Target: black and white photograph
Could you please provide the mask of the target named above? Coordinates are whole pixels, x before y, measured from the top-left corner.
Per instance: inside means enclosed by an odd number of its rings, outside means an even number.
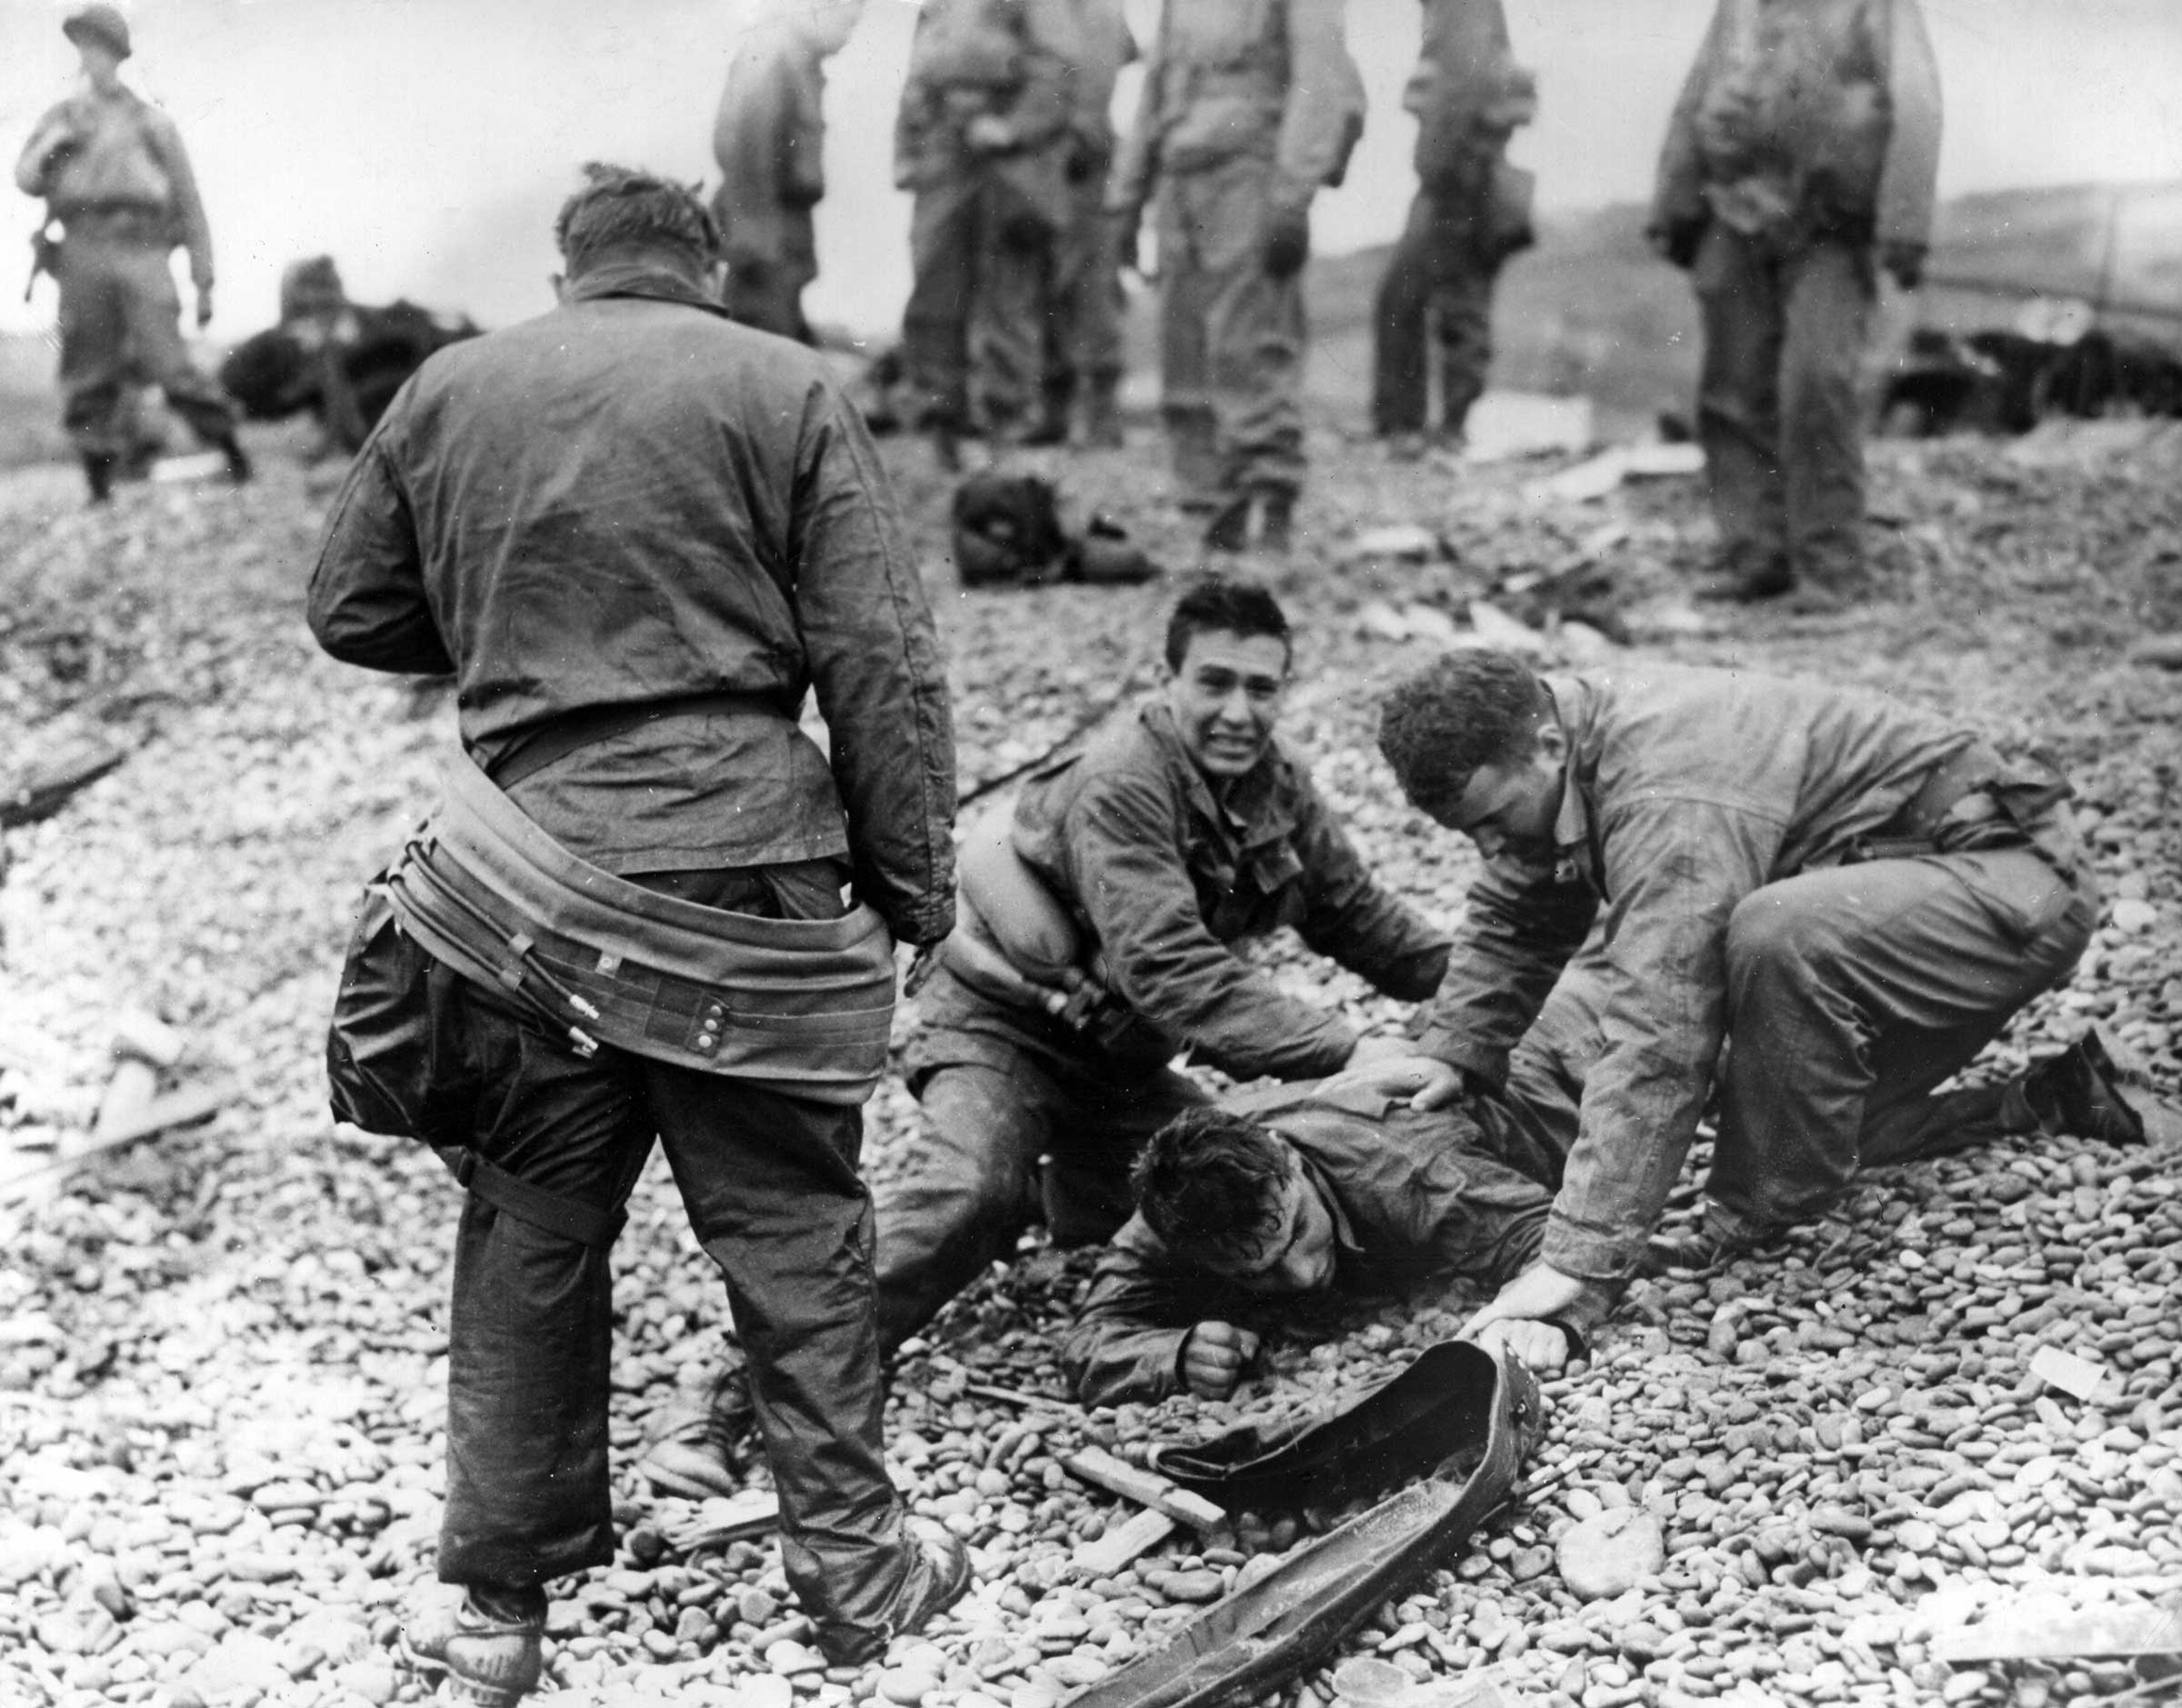
[[[19,247],[0,246],[0,1705],[42,1708],[2182,1708],[2182,5],[2174,0],[0,0],[0,126]]]

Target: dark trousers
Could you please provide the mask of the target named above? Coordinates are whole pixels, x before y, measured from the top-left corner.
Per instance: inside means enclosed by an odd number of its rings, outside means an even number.
[[[456,980],[454,1043],[461,1075],[483,1089],[472,1144],[478,1154],[528,1184],[606,1215],[620,1212],[657,1137],[664,1145],[693,1231],[723,1274],[780,1501],[783,1560],[791,1585],[824,1631],[863,1632],[884,1625],[907,1577],[915,1548],[884,1467],[870,1202],[858,1173],[862,1114],[608,1050],[586,1062],[475,988]],[[607,1252],[504,1212],[474,1192],[465,1202],[455,1247],[449,1365],[448,1475],[438,1573],[447,1582],[529,1585],[610,1561],[615,1553],[606,1462],[612,1292]],[[773,913],[779,891],[736,897],[676,882],[659,885],[708,904]]]
[[[905,311],[903,353],[922,416],[968,425],[974,395],[985,427],[1004,434],[1022,424],[1045,376],[1042,297],[1053,256],[1054,227],[1038,220],[993,172],[970,170],[916,188],[911,224],[912,292]]]
[[[178,328],[182,306],[170,267],[168,245],[163,240],[71,232],[62,245],[55,273],[59,287],[60,384],[64,397],[63,423],[82,455],[120,458],[135,449],[135,390],[141,385],[158,386],[171,406],[206,444],[225,444],[234,439],[235,408],[214,381],[194,366]]]
[[[1043,328],[1046,394],[1063,401],[1096,386],[1113,387],[1125,367],[1123,329],[1126,305],[1109,219],[1103,210],[1107,172],[1096,169],[1070,187],[1070,218],[1055,244]]]
[[[1482,393],[1490,364],[1492,294],[1498,269],[1478,258],[1474,212],[1446,198],[1422,192],[1413,202],[1404,232],[1390,257],[1376,299],[1373,417],[1375,431],[1382,435],[1420,432],[1426,426],[1430,375],[1427,342],[1436,344],[1441,397],[1441,424],[1449,434],[1460,434],[1471,407]]]
[[[2080,956],[2097,920],[2097,898],[2087,874],[2068,884],[2034,851],[2016,849],[1867,863],[1800,875],[1755,891],[1731,914],[1727,940],[1729,1052],[1724,1073],[1722,1114],[1707,1192],[1707,1221],[1728,1236],[1755,1237],[1824,1212],[1859,1168],[1937,1154],[2037,1125],[2017,1083],[1932,1096],[1933,1089],[1967,1065],[2024,1004],[2064,979]]]
[[[1692,271],[1706,338],[1698,397],[1699,430],[1721,549],[1730,569],[1749,578],[1780,565],[1821,584],[1850,582],[1861,569],[1864,475],[1859,375],[1875,291],[1872,258],[1867,247],[1821,238],[1784,245],[1741,234],[1716,220],[1706,233]]]
[[[877,1285],[882,1353],[891,1353],[996,1260],[1010,1257],[1022,1233],[1042,1219],[1061,1246],[1099,1243],[1116,1232],[1133,1211],[1128,1170],[1148,1138],[1177,1113],[1207,1101],[1207,1094],[1186,1077],[1164,1067],[1103,1070],[1027,1047],[1014,1052],[980,1034],[976,1060],[928,1066],[913,1079],[923,1114],[903,1172],[875,1188],[878,1235]],[[926,1055],[946,1051],[944,1037],[925,1042]]]

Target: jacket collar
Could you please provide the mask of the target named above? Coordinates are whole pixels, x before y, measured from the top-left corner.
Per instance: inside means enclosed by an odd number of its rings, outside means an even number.
[[[641,260],[603,262],[566,285],[562,300],[565,305],[614,297],[635,297],[677,303],[725,316],[725,308],[668,268]]]

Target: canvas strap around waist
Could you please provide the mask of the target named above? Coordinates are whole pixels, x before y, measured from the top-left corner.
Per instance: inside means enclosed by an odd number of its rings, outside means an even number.
[[[533,823],[472,763],[459,759],[447,768],[444,800],[385,877],[386,894],[404,928],[431,954],[470,980],[518,998],[581,1054],[602,1045],[818,1101],[852,1105],[866,1100],[885,1068],[896,992],[890,934],[867,904],[835,920],[771,920],[710,908],[645,889],[582,861]]]

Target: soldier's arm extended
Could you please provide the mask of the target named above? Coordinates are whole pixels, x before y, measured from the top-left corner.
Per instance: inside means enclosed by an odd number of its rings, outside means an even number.
[[[385,450],[385,436],[399,415],[399,398],[355,460],[335,501],[308,589],[305,611],[310,628],[325,652],[345,663],[389,672],[445,674],[455,669],[426,599],[412,512]]]
[[[80,128],[71,102],[62,102],[50,108],[37,122],[17,162],[14,177],[19,190],[28,196],[44,197],[50,195],[54,168],[80,137]]]
[[[195,175],[177,127],[167,115],[154,109],[147,111],[145,141],[168,176],[175,235],[188,255],[191,281],[200,292],[210,292],[215,283],[213,253],[208,221]]]
[[[1891,25],[1891,35],[1880,45],[1887,66],[1890,131],[1877,195],[1875,235],[1881,247],[1905,247],[1921,251],[1930,241],[1942,125],[1942,101],[1936,60],[1917,0],[1895,0],[1878,11]]]
[[[1246,964],[1210,934],[1183,855],[1185,830],[1166,778],[1124,773],[1099,779],[1071,804],[1062,834],[1075,894],[1089,919],[1114,991],[1153,1024],[1190,1043],[1205,1058],[1239,1080],[1268,1075],[1289,1079],[1329,1074],[1345,1064],[1357,1035],[1341,1015],[1283,994],[1266,974]]]
[[[1456,934],[1420,1053],[1448,1063],[1491,1086],[1506,1082],[1509,1054],[1530,1026],[1566,965],[1583,944],[1597,912],[1596,897],[1582,881],[1556,882],[1550,874],[1533,874],[1504,864],[1488,866],[1468,892],[1466,916]]]
[[[924,946],[946,937],[955,919],[953,824],[956,796],[951,710],[939,644],[918,571],[906,543],[896,503],[859,413],[830,379],[815,381],[806,399],[787,544],[795,602],[820,711],[831,734],[832,768],[846,813],[856,894],[879,911],[898,940]]]
[[[1303,883],[1308,909],[1299,933],[1312,948],[1366,977],[1382,993],[1403,1001],[1422,1002],[1436,993],[1447,964],[1449,938],[1383,888],[1376,880],[1306,776],[1298,804],[1296,850],[1305,868]]]
[[[1161,1242],[1140,1219],[1133,1218],[1099,1256],[1092,1281],[1058,1348],[1063,1374],[1080,1403],[1087,1406],[1163,1399],[1184,1391],[1183,1357],[1191,1333],[1200,1321],[1218,1320],[1230,1303],[1227,1290],[1210,1275],[1172,1267]]]
[[[1286,9],[1290,80],[1277,138],[1276,202],[1289,207],[1307,207],[1317,189],[1339,174],[1362,123],[1362,84],[1346,45],[1344,24],[1345,0],[1290,0]]]
[[[1783,832],[1777,819],[1707,801],[1653,795],[1602,826],[1612,898],[1606,924],[1601,1012],[1602,1053],[1585,1075],[1578,1131],[1540,1248],[1541,1260],[1560,1274],[1596,1283],[1617,1283],[1634,1274],[1695,1134],[1725,1036],[1727,924],[1738,902],[1766,882]]]

